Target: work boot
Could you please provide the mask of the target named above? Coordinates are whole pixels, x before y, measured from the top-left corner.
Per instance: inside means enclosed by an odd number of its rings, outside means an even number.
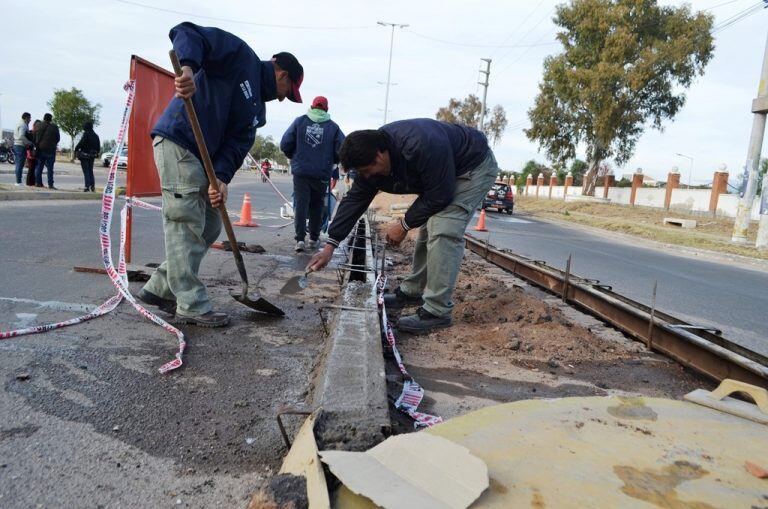
[[[398,320],[397,325],[398,330],[418,334],[428,333],[436,329],[443,328],[451,326],[452,322],[451,316],[438,317],[428,312],[424,308],[420,307],[416,314],[402,317]]]
[[[136,295],[137,298],[146,304],[157,307],[161,310],[169,314],[175,314],[176,306],[177,304],[175,299],[164,299],[142,288]]]
[[[298,254],[298,252],[303,252],[305,249],[305,245],[304,241],[297,241],[295,248],[295,250]]]
[[[423,303],[421,296],[415,297],[410,296],[401,291],[399,287],[393,292],[384,294],[383,299],[386,308],[392,310],[401,309],[408,306],[421,306]]]
[[[196,316],[186,316],[178,314],[176,316],[176,322],[180,324],[188,324],[210,328],[222,327],[228,324],[230,320],[230,316],[228,314],[219,312],[210,311],[204,314]]]

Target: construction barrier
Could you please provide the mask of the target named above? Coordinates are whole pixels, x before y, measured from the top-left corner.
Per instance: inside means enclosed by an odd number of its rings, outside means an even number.
[[[159,176],[154,160],[151,131],[175,94],[174,73],[133,54],[130,65],[130,79],[134,82],[135,92],[133,109],[129,119],[128,138],[128,155],[126,185],[126,197],[137,198],[159,196],[161,192]],[[129,208],[126,222],[126,262],[130,262],[132,253],[132,212]]]
[[[181,331],[141,306],[130,293],[127,274],[127,264],[125,254],[128,211],[134,206],[160,211],[159,207],[143,202],[135,198],[127,197],[126,202],[121,211],[121,228],[118,266],[113,266],[112,251],[111,226],[115,200],[115,183],[117,171],[118,157],[113,157],[107,181],[102,198],[101,222],[99,230],[102,258],[106,272],[113,284],[118,290],[118,294],[112,297],[89,313],[66,321],[9,331],[0,331],[0,340],[7,339],[24,335],[49,331],[76,324],[104,315],[115,309],[123,299],[127,300],[141,315],[175,335],[178,341],[178,349],[174,359],[162,365],[159,370],[162,374],[175,369],[183,365],[182,357],[186,347],[186,341]],[[135,82],[129,81],[125,86],[128,96],[116,144],[116,154],[120,153],[125,143],[125,137],[135,96]]]
[[[414,427],[430,427],[444,421],[441,417],[419,412],[418,408],[424,396],[424,390],[413,378],[408,372],[404,365],[396,344],[396,340],[392,326],[387,317],[383,296],[386,281],[386,277],[382,275],[376,280],[377,296],[377,301],[381,311],[381,319],[387,342],[392,351],[399,370],[405,378],[401,394],[394,403],[395,408],[411,417],[414,421]]]

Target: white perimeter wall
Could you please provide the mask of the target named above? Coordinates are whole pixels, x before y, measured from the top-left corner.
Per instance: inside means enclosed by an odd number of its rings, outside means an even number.
[[[708,212],[711,193],[708,189],[678,189],[673,190],[670,205],[670,211],[677,210],[695,212]],[[667,189],[653,188],[638,188],[635,205],[657,208],[663,208]],[[732,194],[721,194],[718,200],[717,213],[722,216],[735,217],[739,199],[738,195]],[[608,199],[613,203],[629,206],[631,187],[610,187],[608,193]],[[759,220],[760,196],[754,199],[751,216],[752,220]],[[552,199],[563,199],[565,186],[552,186]],[[568,190],[568,196],[581,196],[581,186],[570,186]],[[539,198],[549,198],[549,186],[541,186],[539,190]],[[595,198],[603,198],[604,187],[600,186],[595,188]],[[534,185],[529,188],[528,196],[536,196],[536,186]]]

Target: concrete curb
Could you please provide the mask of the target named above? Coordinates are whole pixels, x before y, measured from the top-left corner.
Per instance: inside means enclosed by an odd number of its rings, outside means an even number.
[[[101,193],[90,193],[70,191],[0,191],[0,201],[43,200],[100,200],[102,196]]]
[[[314,385],[313,407],[323,409],[314,429],[319,449],[328,449],[364,451],[381,442],[389,435],[390,425],[386,385],[386,379],[375,284],[372,273],[367,275],[366,281],[348,281],[339,299],[336,313],[330,324],[330,333]],[[373,267],[370,251],[367,256],[366,266]]]

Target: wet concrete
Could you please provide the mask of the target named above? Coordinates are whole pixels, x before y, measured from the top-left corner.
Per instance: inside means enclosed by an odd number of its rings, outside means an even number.
[[[233,315],[232,323],[226,329],[203,329],[182,325],[188,344],[183,368],[162,376],[156,369],[176,352],[176,338],[142,318],[126,303],[108,315],[77,326],[0,342],[0,507],[244,507],[252,494],[278,466],[285,451],[274,416],[281,405],[305,405],[311,376],[324,340],[319,309],[338,295],[339,288],[332,270],[316,275],[309,290],[291,298],[279,297],[279,288],[305,261],[294,254],[291,231],[263,228],[237,230],[238,240],[264,245],[267,255],[243,253],[252,288],[286,310],[286,318],[278,319],[251,312],[230,297],[229,292],[241,288],[231,253],[212,250],[203,262],[201,273],[216,307]],[[4,274],[0,297],[28,299],[24,301],[0,300],[0,330],[36,323],[47,323],[75,316],[82,311],[60,305],[37,305],[34,301],[59,301],[90,309],[116,293],[104,275],[73,273],[72,265],[99,266],[95,224],[98,220],[98,203],[45,203],[33,207],[7,204],[0,214],[0,229],[8,232],[5,247],[0,249],[0,270]],[[162,261],[163,253],[159,215],[137,210],[134,243],[134,260],[142,264]],[[251,187],[232,185],[233,204],[248,189],[255,203],[271,203],[266,188],[252,180]],[[265,225],[286,222],[264,214],[258,221]],[[58,215],[69,218],[61,228],[51,229]]]

